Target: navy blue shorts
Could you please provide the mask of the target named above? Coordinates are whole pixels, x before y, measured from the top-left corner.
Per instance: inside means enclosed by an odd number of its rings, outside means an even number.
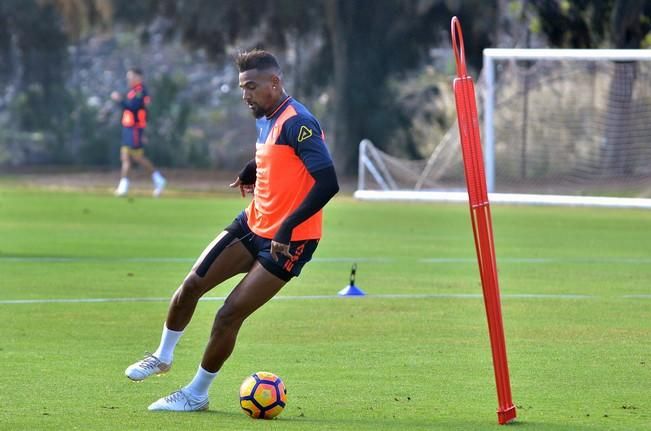
[[[228,232],[239,239],[256,260],[258,260],[264,268],[284,281],[288,281],[293,277],[298,277],[303,266],[311,260],[312,256],[318,245],[319,239],[296,241],[291,242],[289,251],[293,258],[278,254],[278,262],[272,258],[270,253],[271,239],[263,238],[252,232],[248,225],[246,213],[244,211],[235,218],[232,224],[225,229]]]
[[[122,145],[128,147],[132,149],[138,149],[142,148],[143,144],[143,137],[144,129],[135,127],[130,128],[126,127],[122,127]]]

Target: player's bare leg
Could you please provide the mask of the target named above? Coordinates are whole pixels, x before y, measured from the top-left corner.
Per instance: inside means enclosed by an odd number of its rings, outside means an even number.
[[[257,260],[251,269],[229,295],[215,317],[209,341],[204,353],[203,359],[201,364],[204,369],[210,372],[217,372],[233,351],[239,330],[244,320],[279,292],[286,282],[266,270]]]
[[[122,147],[120,151],[121,169],[121,178],[119,184],[114,193],[117,196],[126,196],[128,192],[129,186],[129,181],[128,177],[130,172],[131,162],[128,147]]]
[[[207,292],[217,285],[237,274],[245,272],[250,268],[254,261],[252,256],[236,237],[227,232],[223,232],[207,246],[171,299],[165,325],[158,349],[141,360],[133,364],[126,369],[125,374],[131,379],[137,381],[143,380],[149,376],[166,372],[170,369],[173,357],[173,352],[185,328],[191,319],[199,299]]]
[[[126,147],[122,147],[120,152],[121,168],[121,176],[124,177],[128,177],[130,172],[131,164],[131,160],[129,152],[129,149]]]
[[[165,187],[167,182],[161,173],[157,170],[153,164],[145,155],[141,153],[137,155],[133,155],[133,159],[147,171],[151,176],[154,187],[153,194],[154,197],[159,197]]]
[[[155,168],[153,164],[147,157],[142,154],[132,154],[132,159],[146,170],[148,174],[152,174],[155,170]]]
[[[235,275],[249,271],[254,263],[254,258],[239,240],[226,232],[222,232],[213,242],[206,247],[202,254],[197,260],[192,269],[173,296],[169,306],[166,324],[168,328],[178,331],[183,330],[190,321],[199,299],[212,288]],[[216,253],[221,246],[225,247],[211,263],[211,252]],[[203,276],[197,273],[203,273],[201,265],[209,265],[207,270]],[[226,239],[227,245],[223,245]]]
[[[228,296],[224,304],[219,310],[215,319],[208,344],[205,350],[201,365],[192,381],[182,389],[158,400],[149,406],[149,410],[158,411],[196,411],[208,409],[208,390],[218,371],[233,351],[239,329],[246,318],[277,294],[286,282],[266,270],[257,260],[246,275]]]

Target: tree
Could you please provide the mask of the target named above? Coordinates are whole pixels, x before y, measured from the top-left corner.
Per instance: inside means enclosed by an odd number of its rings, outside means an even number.
[[[69,119],[68,112],[70,101],[65,88],[65,82],[67,70],[67,41],[61,18],[56,9],[51,3],[43,3],[32,0],[7,0],[0,3],[0,22],[4,22],[3,29],[0,33],[1,46],[11,65],[9,69],[15,73],[16,95],[13,101],[12,111],[13,123],[22,131],[47,131],[55,137],[49,142],[56,147],[55,152],[65,159],[64,143],[65,139],[64,133],[66,124]],[[16,51],[16,55],[7,55],[12,50]]]
[[[360,0],[354,2],[343,0],[325,0],[325,7],[334,68],[335,151],[344,170],[351,173],[356,167],[357,143],[363,138],[369,138],[381,148],[390,150],[392,134],[398,129],[409,127],[410,118],[400,112],[395,102],[396,97],[388,86],[389,78],[400,76],[427,62],[427,48],[437,43],[449,40],[450,18],[455,14],[459,15],[464,23],[468,58],[472,66],[479,68],[481,61],[481,50],[488,45],[492,29],[488,23],[494,11],[494,2],[469,2],[454,4],[442,1]],[[416,143],[408,142],[403,155],[410,157],[420,157]]]
[[[38,82],[47,96],[40,107],[60,108],[50,117],[62,125],[63,100],[52,104],[52,88],[65,89],[64,77],[68,69],[67,43],[75,43],[95,28],[105,28],[114,23],[124,23],[139,32],[145,41],[151,32],[164,32],[167,37],[181,37],[191,49],[201,48],[216,60],[222,60],[237,48],[263,47],[280,53],[293,78],[293,92],[313,96],[328,90],[333,122],[327,131],[337,164],[341,170],[350,174],[356,169],[357,143],[363,138],[371,138],[379,147],[387,149],[395,145],[391,136],[410,125],[410,115],[400,111],[391,83],[401,80],[407,72],[428,63],[428,47],[449,40],[449,23],[452,15],[460,15],[464,25],[468,61],[477,70],[481,63],[481,52],[495,32],[493,24],[497,1],[403,0],[224,0],[217,2],[210,0],[6,0],[0,4],[0,23],[22,17],[18,25],[0,26],[0,54],[10,49],[10,40],[17,40],[21,53],[28,53],[40,44],[52,46],[45,50],[53,57],[47,67],[30,67],[24,82]],[[418,144],[407,140],[400,148],[392,148],[394,155],[419,157]],[[26,62],[32,61],[29,56],[23,56]],[[0,69],[0,78],[7,70]]]
[[[157,12],[173,22],[169,29],[179,31],[190,46],[206,48],[215,58],[225,54],[228,46],[283,48],[293,39],[299,39],[316,34],[324,39],[321,49],[308,59],[312,89],[327,86],[331,88],[334,116],[333,133],[329,133],[329,141],[334,144],[336,162],[344,172],[351,173],[356,169],[357,143],[363,138],[369,138],[382,148],[390,147],[392,134],[399,128],[408,127],[409,119],[396,108],[395,97],[388,84],[390,78],[397,76],[427,61],[427,47],[448,38],[449,20],[454,13],[460,15],[464,22],[469,60],[476,68],[481,62],[481,50],[488,45],[490,36],[494,31],[490,23],[495,11],[495,1],[480,1],[452,2],[441,0],[322,0],[309,2],[286,0],[275,0],[173,1],[169,0],[156,4]],[[419,156],[416,146],[412,143],[403,150],[410,156]]]

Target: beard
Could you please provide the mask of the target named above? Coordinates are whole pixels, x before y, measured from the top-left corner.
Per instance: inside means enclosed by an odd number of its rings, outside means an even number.
[[[265,110],[257,104],[253,104],[249,106],[249,109],[251,109],[252,115],[257,119],[262,118],[265,114]]]

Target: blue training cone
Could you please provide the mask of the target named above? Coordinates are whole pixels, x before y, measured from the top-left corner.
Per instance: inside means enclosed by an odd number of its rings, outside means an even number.
[[[338,296],[365,296],[365,293],[359,288],[355,285],[356,265],[357,264],[353,264],[351,271],[350,280],[349,284],[344,288],[338,292]]]

